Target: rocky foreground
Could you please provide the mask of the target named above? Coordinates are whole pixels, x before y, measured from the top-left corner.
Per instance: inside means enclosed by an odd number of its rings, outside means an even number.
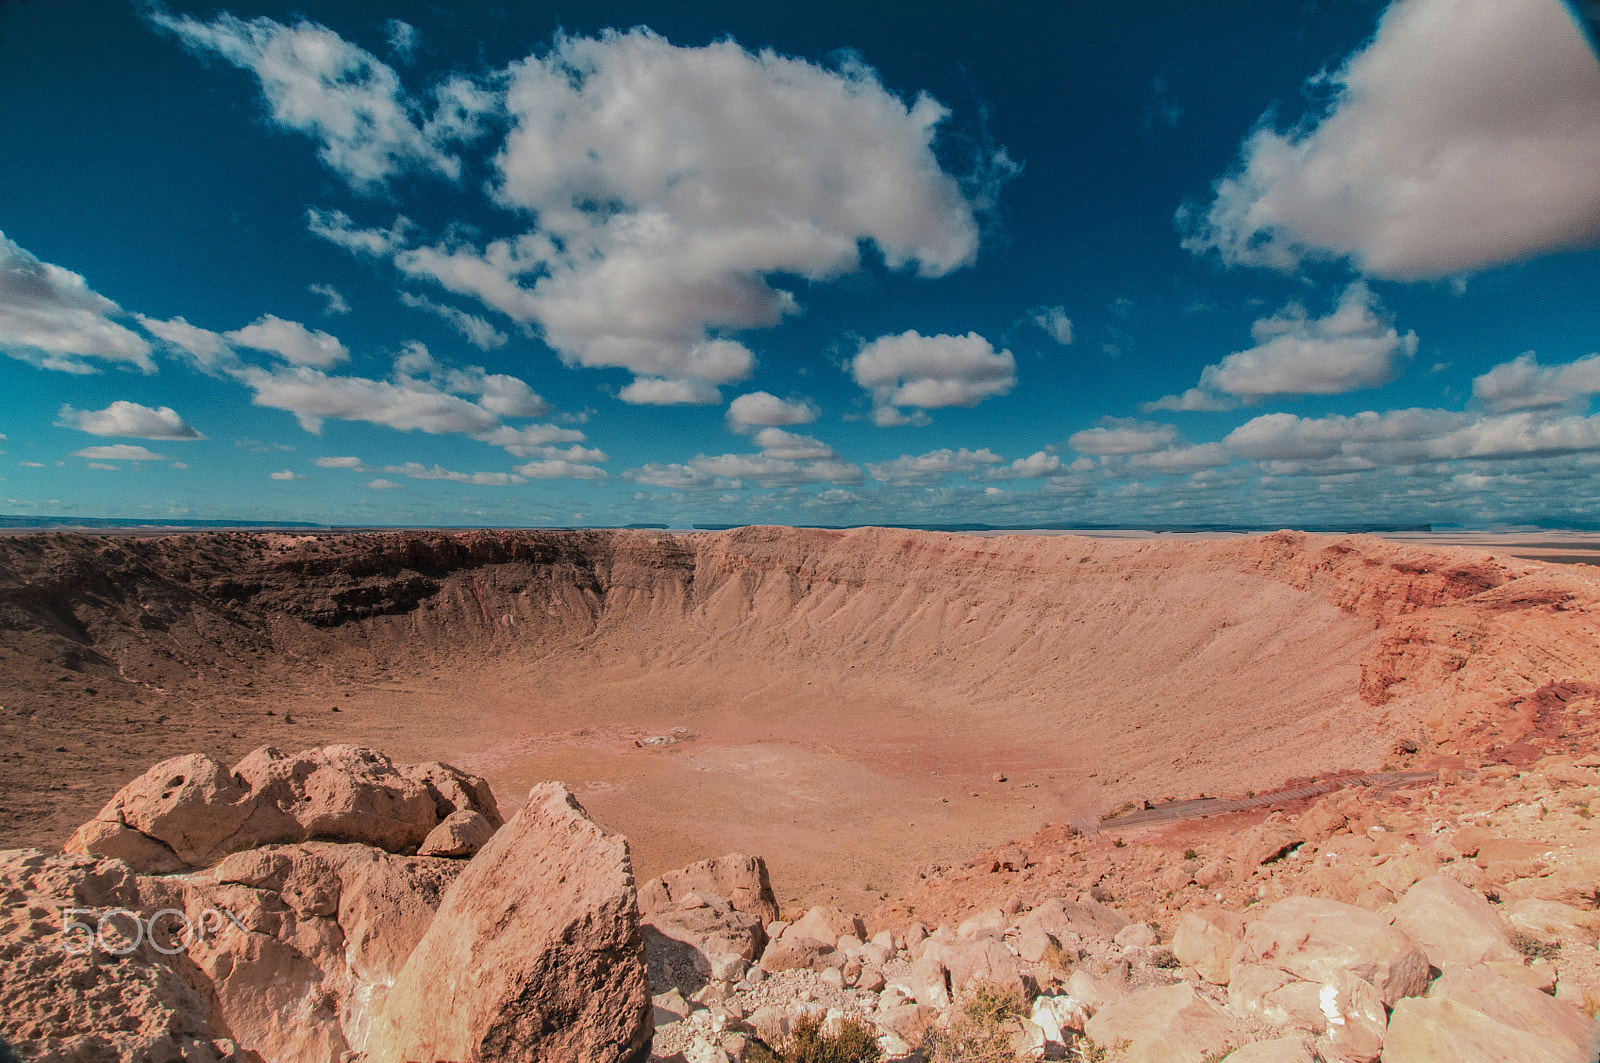
[[[398,766],[372,750],[338,745],[288,756],[264,747],[229,769],[201,755],[168,759],[122,790],[58,852],[0,852],[0,1044],[21,1060],[229,1060],[292,1063],[425,1060],[721,1063],[757,1059],[805,1019],[866,1023],[885,1058],[980,1059],[960,1052],[979,1033],[988,1058],[1260,1063],[1324,1061],[1586,1063],[1600,1057],[1600,837],[1600,757],[1547,757],[1525,766],[1458,763],[1396,792],[1354,786],[1241,813],[1082,832],[1058,824],[952,868],[925,868],[912,891],[864,917],[830,908],[780,913],[762,859],[736,854],[692,865],[636,887],[626,840],[594,823],[560,784],[540,784],[507,822],[483,781],[442,764]]]

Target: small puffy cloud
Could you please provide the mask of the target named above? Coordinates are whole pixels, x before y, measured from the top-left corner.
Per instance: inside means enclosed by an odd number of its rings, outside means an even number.
[[[101,411],[76,410],[69,405],[62,405],[55,422],[57,426],[70,428],[103,437],[129,437],[159,440],[195,440],[205,438],[170,407],[152,408],[120,399]]]
[[[1073,341],[1073,325],[1062,306],[1055,306],[1042,309],[1033,316],[1034,323],[1061,345],[1070,345]]]
[[[812,460],[837,457],[831,446],[813,437],[789,432],[777,427],[768,427],[757,433],[753,440],[765,456],[785,460]]]
[[[964,448],[953,450],[946,448],[919,455],[905,455],[891,461],[867,464],[867,468],[873,479],[886,483],[901,484],[931,483],[950,473],[970,473],[1002,463],[1004,459],[987,448],[975,451]]]
[[[530,462],[515,467],[517,472],[527,477],[535,479],[600,479],[607,478],[609,474],[604,470],[592,465],[560,459],[552,458]]]
[[[880,424],[904,423],[898,408],[972,407],[987,398],[1007,393],[1016,384],[1015,359],[1009,350],[995,351],[991,343],[973,331],[964,336],[944,335],[924,336],[912,329],[902,334],[881,337],[865,345],[850,363],[854,380],[873,395],[876,421]]]
[[[327,301],[323,312],[327,316],[349,315],[351,309],[345,297],[335,288],[327,284],[314,283],[308,286],[308,290],[314,294],[320,295]]]
[[[406,306],[426,311],[442,319],[456,329],[468,342],[485,351],[502,347],[508,342],[508,336],[497,329],[487,320],[456,308],[438,303],[422,295],[402,291],[399,297]]]
[[[82,275],[41,261],[0,232],[0,352],[35,366],[82,375],[100,371],[88,358],[127,364],[147,373],[155,372],[148,341],[111,319],[123,313],[116,303],[90,289]]]
[[[1226,465],[1233,461],[1233,455],[1224,444],[1214,443],[1169,446],[1158,450],[1127,455],[1126,461],[1129,467],[1148,474],[1173,474],[1194,472]]]
[[[1393,380],[1415,353],[1419,342],[1414,332],[1399,334],[1384,313],[1375,294],[1362,282],[1349,285],[1332,311],[1326,317],[1311,319],[1301,304],[1292,303],[1272,316],[1256,321],[1251,330],[1257,346],[1231,354],[1202,371],[1201,388],[1238,396],[1255,397],[1278,394],[1334,394],[1380,386]]]
[[[758,391],[737,396],[730,404],[726,417],[731,424],[742,427],[765,426],[786,426],[813,423],[820,415],[820,409],[808,398],[785,400],[764,391]]]
[[[99,470],[116,471],[121,467],[118,466],[95,461],[88,462],[88,468]]]
[[[146,14],[155,25],[174,34],[187,48],[199,54],[215,54],[257,76],[273,122],[279,127],[304,133],[320,143],[319,158],[358,190],[371,191],[381,188],[391,177],[409,170],[431,171],[452,181],[460,177],[461,166],[450,145],[475,138],[482,130],[482,116],[494,107],[490,95],[462,77],[451,77],[434,88],[433,113],[424,119],[421,104],[406,94],[393,68],[323,26],[303,20],[290,27],[263,16],[247,22],[225,12],[208,22],[155,9]]]
[[[700,455],[689,461],[689,467],[712,482],[721,481],[739,482],[750,481],[762,487],[794,486],[817,483],[842,484],[860,484],[863,479],[861,468],[838,459],[799,461],[776,458],[764,453],[760,455],[725,454],[711,457]]]
[[[1176,439],[1177,431],[1173,425],[1129,419],[1106,417],[1097,427],[1076,432],[1068,438],[1068,445],[1080,454],[1105,456],[1135,454],[1160,450],[1168,446]]]
[[[29,461],[19,461],[18,465],[31,468],[44,468],[46,467],[44,463]]]
[[[464,473],[447,470],[436,463],[430,468],[414,461],[400,465],[388,465],[383,469],[387,473],[404,475],[409,478],[421,480],[438,480],[482,486],[510,486],[523,484],[527,482],[523,477],[512,474],[493,472]]]
[[[377,491],[399,489],[403,486],[387,479],[379,478],[367,482],[364,486],[368,489]]]
[[[162,456],[152,452],[141,445],[115,444],[89,447],[72,452],[74,456],[92,459],[107,460],[125,460],[134,461],[163,460]]]
[[[237,360],[222,335],[188,323],[181,315],[165,321],[136,314],[136,318],[141,326],[169,346],[184,354],[196,367],[207,373],[236,365]]]
[[[171,462],[168,466],[174,469],[185,470],[191,468],[186,462]]]
[[[552,443],[581,441],[585,438],[584,433],[578,430],[549,424],[537,424],[518,427],[503,426],[474,436],[478,441],[500,447],[515,457],[527,458],[543,453]]]
[[[1542,409],[1574,404],[1600,392],[1600,352],[1561,365],[1541,366],[1534,352],[1529,351],[1509,362],[1499,364],[1472,381],[1473,397],[1494,413],[1522,409]]]
[[[1156,400],[1140,403],[1141,412],[1172,411],[1180,412],[1189,411],[1216,412],[1238,409],[1241,404],[1240,400],[1231,396],[1221,395],[1207,389],[1196,387],[1175,395],[1168,395]]]
[[[304,475],[288,470],[281,470],[283,471],[274,472],[269,475],[269,479],[280,481],[301,481],[307,479]]]
[[[224,338],[237,345],[274,353],[293,365],[327,368],[348,360],[349,352],[339,340],[324,331],[307,329],[303,324],[267,314],[246,327],[225,333]]]
[[[623,475],[628,479],[639,484],[670,489],[688,489],[712,486],[712,477],[683,464],[652,462],[638,468],[625,471]]]
[[[637,377],[619,392],[618,398],[627,403],[637,405],[711,405],[721,402],[721,393],[713,383],[699,379],[666,379],[654,377]]]
[[[1224,262],[1291,270],[1307,257],[1349,258],[1368,275],[1405,279],[1447,276],[1527,259],[1543,252],[1600,244],[1600,64],[1567,6],[1547,0],[1398,0],[1384,12],[1374,39],[1333,73],[1314,76],[1310,86],[1330,102],[1323,114],[1309,114],[1281,133],[1266,119],[1245,141],[1237,168],[1217,182],[1210,207],[1180,210],[1185,247],[1197,253],[1216,250]]]
[[[1048,451],[1039,451],[1026,457],[1016,459],[1009,465],[1000,465],[988,470],[980,478],[986,480],[1000,480],[1004,481],[1037,478],[1057,475],[1063,471],[1063,464],[1057,455]]]
[[[364,472],[368,470],[360,458],[352,456],[317,457],[313,463],[319,467],[346,469],[358,472]]]

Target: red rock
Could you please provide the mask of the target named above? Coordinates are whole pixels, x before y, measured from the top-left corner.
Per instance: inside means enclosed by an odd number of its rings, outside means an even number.
[[[377,1016],[367,1052],[373,1063],[401,1063],[406,1060],[510,1061],[582,1060],[594,1063],[628,1063],[648,1057],[651,1038],[651,1003],[629,855],[625,839],[596,825],[569,792],[556,783],[535,786],[526,804],[467,865],[445,894],[441,907],[397,978]]]
[[[133,932],[134,914],[147,921],[156,911],[141,895],[138,882],[123,862],[78,854],[48,855],[38,850],[0,850],[0,1041],[22,1060],[193,1060],[199,1063],[261,1063],[260,1055],[240,1047],[209,995],[203,978],[190,978],[183,957],[165,955],[143,931]],[[85,923],[90,929],[65,931],[63,920]],[[67,916],[67,909],[85,909]]]
[[[1248,927],[1233,966],[1243,963],[1269,965],[1311,981],[1330,983],[1345,970],[1374,985],[1387,1006],[1426,989],[1430,972],[1427,956],[1417,944],[1376,915],[1340,902],[1317,898],[1293,897],[1271,906]]]
[[[639,891],[639,907],[642,915],[665,910],[688,892],[707,892],[725,898],[734,910],[759,917],[763,925],[778,920],[779,908],[771,887],[765,862],[759,857],[736,853],[699,862],[666,874],[642,886]]]

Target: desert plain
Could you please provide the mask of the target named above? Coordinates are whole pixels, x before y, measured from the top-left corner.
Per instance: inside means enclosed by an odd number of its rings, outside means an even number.
[[[1466,762],[1522,764],[1547,753],[1592,751],[1600,667],[1600,569],[1569,562],[1600,556],[1594,537],[1564,533],[1372,536],[1075,534],[959,535],[920,531],[747,528],[723,532],[586,531],[376,532],[357,534],[19,535],[0,540],[0,846],[56,849],[120,787],[166,756],[200,751],[228,764],[264,743],[289,751],[343,742],[373,747],[404,763],[439,759],[488,779],[509,816],[535,782],[563,781],[597,821],[628,836],[639,880],[728,851],[762,854],[785,910],[821,903],[864,912],[893,902],[927,871],[1053,824],[1090,824],[1127,803],[1269,790],[1295,778]]]

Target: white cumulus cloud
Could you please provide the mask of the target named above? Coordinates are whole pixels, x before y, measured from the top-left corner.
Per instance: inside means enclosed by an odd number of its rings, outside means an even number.
[[[1062,306],[1045,307],[1033,316],[1033,322],[1060,344],[1069,345],[1074,341],[1073,325]]]
[[[1499,364],[1472,381],[1473,396],[1489,409],[1496,412],[1520,409],[1548,408],[1576,403],[1600,392],[1600,353],[1588,355],[1569,363],[1547,366],[1540,365],[1534,352],[1529,351],[1509,362]]]
[[[359,457],[349,456],[330,456],[316,458],[314,462],[318,467],[327,468],[338,468],[361,472],[367,471],[365,464]]]
[[[918,455],[904,455],[891,461],[867,464],[867,468],[873,479],[886,483],[901,484],[931,483],[950,473],[969,473],[1003,463],[1004,458],[985,447],[975,451],[966,448],[954,449],[945,448]]]
[[[438,480],[482,486],[511,486],[527,483],[526,479],[518,475],[496,472],[484,472],[466,473],[447,470],[436,463],[429,468],[417,462],[408,462],[401,465],[384,466],[384,472],[403,475],[409,478],[421,480]]]
[[[82,275],[40,260],[0,232],[0,352],[39,367],[82,375],[99,371],[89,359],[125,363],[147,373],[155,372],[148,341],[111,319],[123,313],[115,302],[91,290]]]
[[[765,426],[787,426],[813,423],[820,415],[820,411],[810,399],[805,398],[786,400],[764,391],[757,391],[738,396],[728,405],[727,420],[734,425],[742,427]]]
[[[327,368],[349,360],[349,351],[339,340],[324,331],[308,329],[301,323],[266,314],[248,326],[222,334],[225,339],[236,345],[274,353],[293,365]]]
[[[209,22],[156,10],[147,15],[155,25],[174,34],[192,52],[218,55],[257,76],[274,124],[306,134],[320,143],[319,158],[358,190],[376,190],[397,174],[407,170],[426,170],[455,181],[462,169],[451,145],[477,137],[482,130],[482,118],[494,105],[490,94],[463,77],[451,77],[434,88],[432,114],[406,93],[392,67],[323,26],[302,20],[291,27],[262,16],[246,22],[226,12]]]
[[[269,475],[269,479],[280,481],[301,481],[307,479],[304,475],[288,470],[281,470],[283,471],[274,472]]]
[[[1105,417],[1097,427],[1073,433],[1068,440],[1068,445],[1080,454],[1093,455],[1121,455],[1142,453],[1161,450],[1176,440],[1177,432],[1173,425],[1129,419]]]
[[[322,296],[326,302],[323,313],[328,316],[340,316],[349,314],[351,309],[343,294],[331,285],[318,283],[314,283],[308,286],[308,290],[314,294]]]
[[[62,405],[56,421],[57,425],[104,437],[129,437],[159,440],[195,440],[205,438],[170,407],[153,408],[118,399],[105,409],[96,411],[78,410],[69,405]]]
[[[1247,398],[1278,394],[1337,394],[1390,383],[1417,351],[1418,341],[1414,331],[1401,335],[1385,315],[1376,295],[1361,281],[1349,285],[1329,315],[1311,319],[1302,304],[1292,303],[1272,316],[1255,321],[1252,331],[1255,347],[1228,355],[1220,362],[1202,370],[1201,388]]]
[[[987,398],[1007,393],[1016,383],[1015,360],[1009,349],[996,352],[988,340],[972,331],[964,336],[944,335],[923,336],[913,329],[898,335],[883,336],[863,346],[850,365],[855,382],[873,394],[875,421],[881,425],[906,423],[900,407],[928,408],[973,406]]]
[[[1209,207],[1179,211],[1187,249],[1218,252],[1225,262],[1292,270],[1306,257],[1347,257],[1369,275],[1406,279],[1458,274],[1526,259],[1546,251],[1600,244],[1600,65],[1573,16],[1559,0],[1398,0],[1385,11],[1374,39],[1336,71],[1312,78],[1312,88],[1333,96],[1324,113],[1310,113],[1281,133],[1267,119],[1246,139],[1237,169],[1219,181]]]

